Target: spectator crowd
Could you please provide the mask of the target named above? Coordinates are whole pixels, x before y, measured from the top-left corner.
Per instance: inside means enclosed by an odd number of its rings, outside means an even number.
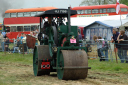
[[[1,47],[1,51],[7,51],[11,53],[20,53],[25,52],[26,55],[27,53],[27,49],[28,49],[26,40],[27,38],[25,33],[20,33],[18,34],[16,39],[14,39],[15,44],[11,50],[9,47],[10,41],[8,37],[6,36],[6,32],[4,31],[2,32],[0,32],[0,39]],[[39,33],[38,29],[34,30],[36,31],[30,32],[29,36],[30,35],[35,38],[37,38]]]
[[[121,63],[128,63],[128,58],[127,54],[128,46],[128,36],[124,33],[126,32],[122,30],[119,32],[118,33],[117,28],[113,28],[113,36],[111,38],[111,42],[114,43],[114,51],[116,52],[117,50],[117,54],[119,58],[121,61]],[[98,36],[93,36],[93,39],[97,45],[97,52],[100,59],[100,61],[108,61],[108,51],[110,46],[109,45],[107,41],[107,40],[104,39],[100,36],[96,37]]]
[[[121,63],[128,63],[128,58],[127,54],[128,46],[128,37],[125,33],[125,31],[121,30],[119,33],[116,28],[113,28],[113,36],[111,38],[111,42],[114,43],[114,49],[115,47],[114,51],[118,53],[117,54],[119,58],[121,61]],[[2,51],[11,51],[13,53],[19,52],[23,52],[27,53],[27,49],[28,49],[26,40],[27,38],[26,39],[26,34],[22,33],[20,35],[20,33],[17,35],[16,44],[12,49],[9,49],[9,39],[6,35],[6,32],[4,31],[2,32],[0,32],[0,39]],[[97,53],[99,57],[100,61],[109,61],[108,53],[110,45],[109,45],[107,40],[106,39],[101,37],[102,36],[93,36],[93,39],[97,45]],[[37,40],[39,32],[37,28],[36,30],[32,32],[31,31],[29,35],[36,38]],[[82,36],[81,36],[80,32],[78,32],[79,40],[82,40]],[[82,46],[82,43],[78,44],[81,46]],[[37,45],[38,45],[38,43],[34,44]]]

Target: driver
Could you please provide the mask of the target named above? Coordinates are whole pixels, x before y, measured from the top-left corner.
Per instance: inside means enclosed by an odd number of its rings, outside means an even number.
[[[48,21],[51,26],[52,24],[52,18],[50,17],[48,17]]]
[[[52,25],[52,18],[51,17],[48,17],[48,21],[45,22],[43,26],[42,32],[41,32],[38,34],[38,40],[41,41],[42,38],[44,39],[44,38],[47,38],[48,39],[47,32],[46,32],[46,28],[49,27]],[[42,33],[43,32],[43,33]]]

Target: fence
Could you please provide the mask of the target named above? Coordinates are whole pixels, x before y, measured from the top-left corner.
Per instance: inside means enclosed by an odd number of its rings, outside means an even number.
[[[5,52],[5,54],[8,53],[17,53],[26,54],[33,53],[33,49],[29,48],[28,48],[26,43],[22,43],[20,40],[16,39],[11,39],[5,38],[7,39],[0,39],[0,52]],[[9,42],[13,40],[13,43]]]
[[[118,60],[120,63],[120,60],[122,64],[123,63],[126,61],[128,64],[128,58],[127,54],[128,46],[128,40],[122,41],[120,41],[124,43],[123,44],[117,43],[111,43],[111,41],[106,41],[108,46],[107,50],[106,48],[105,50],[104,47],[103,48],[102,46],[100,51],[102,51],[101,55],[100,57],[98,54],[98,48],[96,47],[98,47],[96,42],[92,41],[89,41],[83,40],[83,46],[86,47],[87,47],[87,52],[88,58],[93,59],[99,59],[101,62],[101,60],[105,61],[109,61],[107,60],[114,62],[115,60],[118,64]],[[103,57],[102,55],[103,53],[104,55]],[[100,45],[103,46],[103,44]],[[116,48],[117,47],[119,48]]]
[[[124,51],[122,47],[126,47],[128,48],[128,41],[126,41],[126,43],[124,44],[115,43],[111,43],[111,41],[105,41],[108,43],[108,47],[106,55],[100,57],[99,56],[97,52],[98,48],[97,50],[97,43],[93,41],[89,41],[83,40],[83,44],[82,45],[83,47],[87,47],[87,54],[89,59],[99,59],[100,61],[101,57],[102,57],[102,60],[108,60],[113,62],[114,61],[118,62],[120,59],[123,64],[124,61],[128,61],[127,51],[128,49],[126,49]],[[33,53],[33,49],[29,48],[28,48],[26,44],[19,44],[18,46],[18,42],[20,41],[13,39],[13,43],[8,42],[11,40],[7,39],[3,39],[5,40],[0,39],[0,49],[1,53],[2,51],[6,53],[8,52],[9,53],[17,53],[26,54]],[[117,44],[120,45],[120,48],[116,49],[117,48],[113,48],[116,47],[113,45]],[[105,51],[101,52],[104,53],[104,52]],[[108,57],[105,56],[108,55]]]

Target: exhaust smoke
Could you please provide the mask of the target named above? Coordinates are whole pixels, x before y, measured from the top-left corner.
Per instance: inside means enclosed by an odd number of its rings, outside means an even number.
[[[23,5],[23,0],[22,1],[20,0],[0,0],[0,22],[4,21],[2,20],[4,17],[5,11],[9,9],[14,9],[21,8],[21,5]]]

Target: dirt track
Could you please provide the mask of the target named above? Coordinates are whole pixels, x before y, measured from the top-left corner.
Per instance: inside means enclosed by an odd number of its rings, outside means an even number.
[[[122,74],[115,74],[96,72],[95,70],[95,72],[91,70],[89,70],[89,73],[88,78],[83,80],[84,79],[78,80],[71,80],[67,81],[63,80],[59,80],[56,73],[51,73],[51,75],[49,76],[45,76],[35,77],[33,74],[33,69],[31,65],[26,65],[10,63],[0,63],[0,83],[1,83],[0,85],[8,85],[6,84],[13,85],[19,85],[17,84],[23,85],[27,85],[25,84],[30,85],[116,85],[114,84],[119,85],[127,85],[128,81],[127,82],[128,76],[128,75]]]

